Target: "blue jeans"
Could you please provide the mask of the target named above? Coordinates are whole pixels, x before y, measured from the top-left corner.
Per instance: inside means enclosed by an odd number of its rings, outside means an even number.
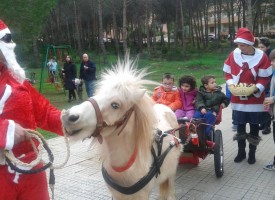
[[[85,87],[86,91],[88,97],[92,97],[94,92],[94,87],[95,83],[94,85],[94,80],[88,80],[90,81],[84,80]]]
[[[206,124],[212,124],[206,126],[206,128],[205,132],[208,137],[210,136],[211,132],[212,128],[213,130],[212,126],[210,126],[213,125],[214,127],[216,120],[216,116],[212,114],[214,113],[212,111],[208,111],[206,114],[202,114],[200,111],[196,110],[194,115],[193,118],[200,119],[198,118],[202,118],[206,119]]]

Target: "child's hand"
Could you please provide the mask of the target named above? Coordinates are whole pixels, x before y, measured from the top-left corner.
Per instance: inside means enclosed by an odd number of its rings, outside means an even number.
[[[193,106],[196,102],[196,100],[193,100],[192,102]]]
[[[224,103],[222,103],[221,106],[223,108],[225,108],[226,107]]]
[[[263,103],[265,106],[268,105],[275,103],[273,101],[273,97],[269,97],[265,98],[265,99]]]
[[[201,113],[204,114],[208,113],[207,112],[207,111],[204,107],[202,110],[201,108]]]
[[[214,114],[212,115],[217,116],[217,113],[215,112],[212,113]]]

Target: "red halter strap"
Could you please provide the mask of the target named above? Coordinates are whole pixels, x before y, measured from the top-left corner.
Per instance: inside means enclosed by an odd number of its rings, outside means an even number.
[[[117,172],[121,172],[125,171],[130,168],[135,161],[135,160],[137,156],[138,150],[137,145],[136,145],[132,155],[131,156],[129,160],[124,166],[120,167],[112,166],[112,169]]]

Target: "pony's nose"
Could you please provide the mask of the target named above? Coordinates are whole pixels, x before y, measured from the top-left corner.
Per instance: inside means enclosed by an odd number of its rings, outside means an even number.
[[[69,121],[74,122],[78,120],[79,119],[79,115],[70,115],[69,117]]]

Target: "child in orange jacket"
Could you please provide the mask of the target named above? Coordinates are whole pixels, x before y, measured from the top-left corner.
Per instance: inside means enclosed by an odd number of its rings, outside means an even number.
[[[178,90],[176,86],[174,86],[174,77],[173,75],[169,73],[165,73],[162,78],[162,85],[159,86],[154,89],[154,94],[153,92],[152,99],[157,103],[166,105],[169,107],[174,111],[181,108],[182,106],[182,104]]]

